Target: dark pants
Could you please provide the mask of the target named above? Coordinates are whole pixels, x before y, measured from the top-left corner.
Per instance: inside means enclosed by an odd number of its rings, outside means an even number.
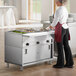
[[[67,29],[62,28],[62,41],[59,43],[57,43],[58,54],[57,63],[58,65],[63,66],[64,66],[64,54],[65,52],[66,63],[67,65],[72,66],[74,64],[73,61],[71,50],[69,46],[68,38],[69,34],[69,30]],[[63,51],[64,48],[64,53]]]

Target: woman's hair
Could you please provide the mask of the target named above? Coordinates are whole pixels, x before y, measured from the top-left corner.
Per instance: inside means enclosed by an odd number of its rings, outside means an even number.
[[[67,2],[67,0],[57,0],[62,4],[63,4]]]

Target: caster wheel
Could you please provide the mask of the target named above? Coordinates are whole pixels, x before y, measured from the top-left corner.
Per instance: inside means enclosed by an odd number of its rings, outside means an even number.
[[[20,67],[20,71],[23,71],[23,67],[21,65]]]
[[[51,65],[52,63],[52,61],[48,61],[48,64]]]
[[[7,63],[7,68],[9,68],[9,63]]]

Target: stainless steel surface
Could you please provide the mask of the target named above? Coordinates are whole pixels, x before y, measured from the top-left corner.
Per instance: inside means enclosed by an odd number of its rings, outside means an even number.
[[[53,40],[50,34],[55,33],[51,31],[45,31],[37,32],[35,31],[30,33],[26,32],[26,34],[18,33],[10,31],[9,31],[5,33],[5,62],[8,63],[16,64],[22,66],[30,65],[33,64],[41,62],[49,61],[52,60],[53,56],[53,49],[54,51],[53,47],[54,49],[53,44]]]
[[[5,62],[10,63],[17,64],[18,65],[22,65],[22,48],[15,47],[8,45],[10,46],[6,45],[5,46]]]
[[[75,36],[76,30],[76,23],[72,24],[74,23],[69,23],[69,25],[71,25],[69,28],[71,39],[69,42],[70,46],[72,50],[71,50],[73,55],[76,55],[76,34]]]
[[[10,32],[5,32],[5,45],[16,47],[17,47],[21,48],[22,46],[22,35],[16,33]]]
[[[36,46],[32,46],[23,48],[23,64],[31,62],[38,61],[44,59],[46,59],[50,58],[51,53],[49,47],[49,45],[34,45]],[[27,52],[26,54],[26,50],[27,48]]]

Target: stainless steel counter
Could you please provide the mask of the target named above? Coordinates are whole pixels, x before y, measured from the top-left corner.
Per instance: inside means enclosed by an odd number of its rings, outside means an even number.
[[[29,65],[41,63],[48,61],[46,62],[51,62],[53,59],[54,45],[54,41],[52,37],[51,36],[52,33],[53,35],[54,31],[47,31],[43,32],[45,31],[41,32],[34,32],[23,34],[10,31],[9,31],[5,33],[5,61],[9,67],[9,63],[15,64],[20,66],[21,70],[23,70],[23,67]]]

